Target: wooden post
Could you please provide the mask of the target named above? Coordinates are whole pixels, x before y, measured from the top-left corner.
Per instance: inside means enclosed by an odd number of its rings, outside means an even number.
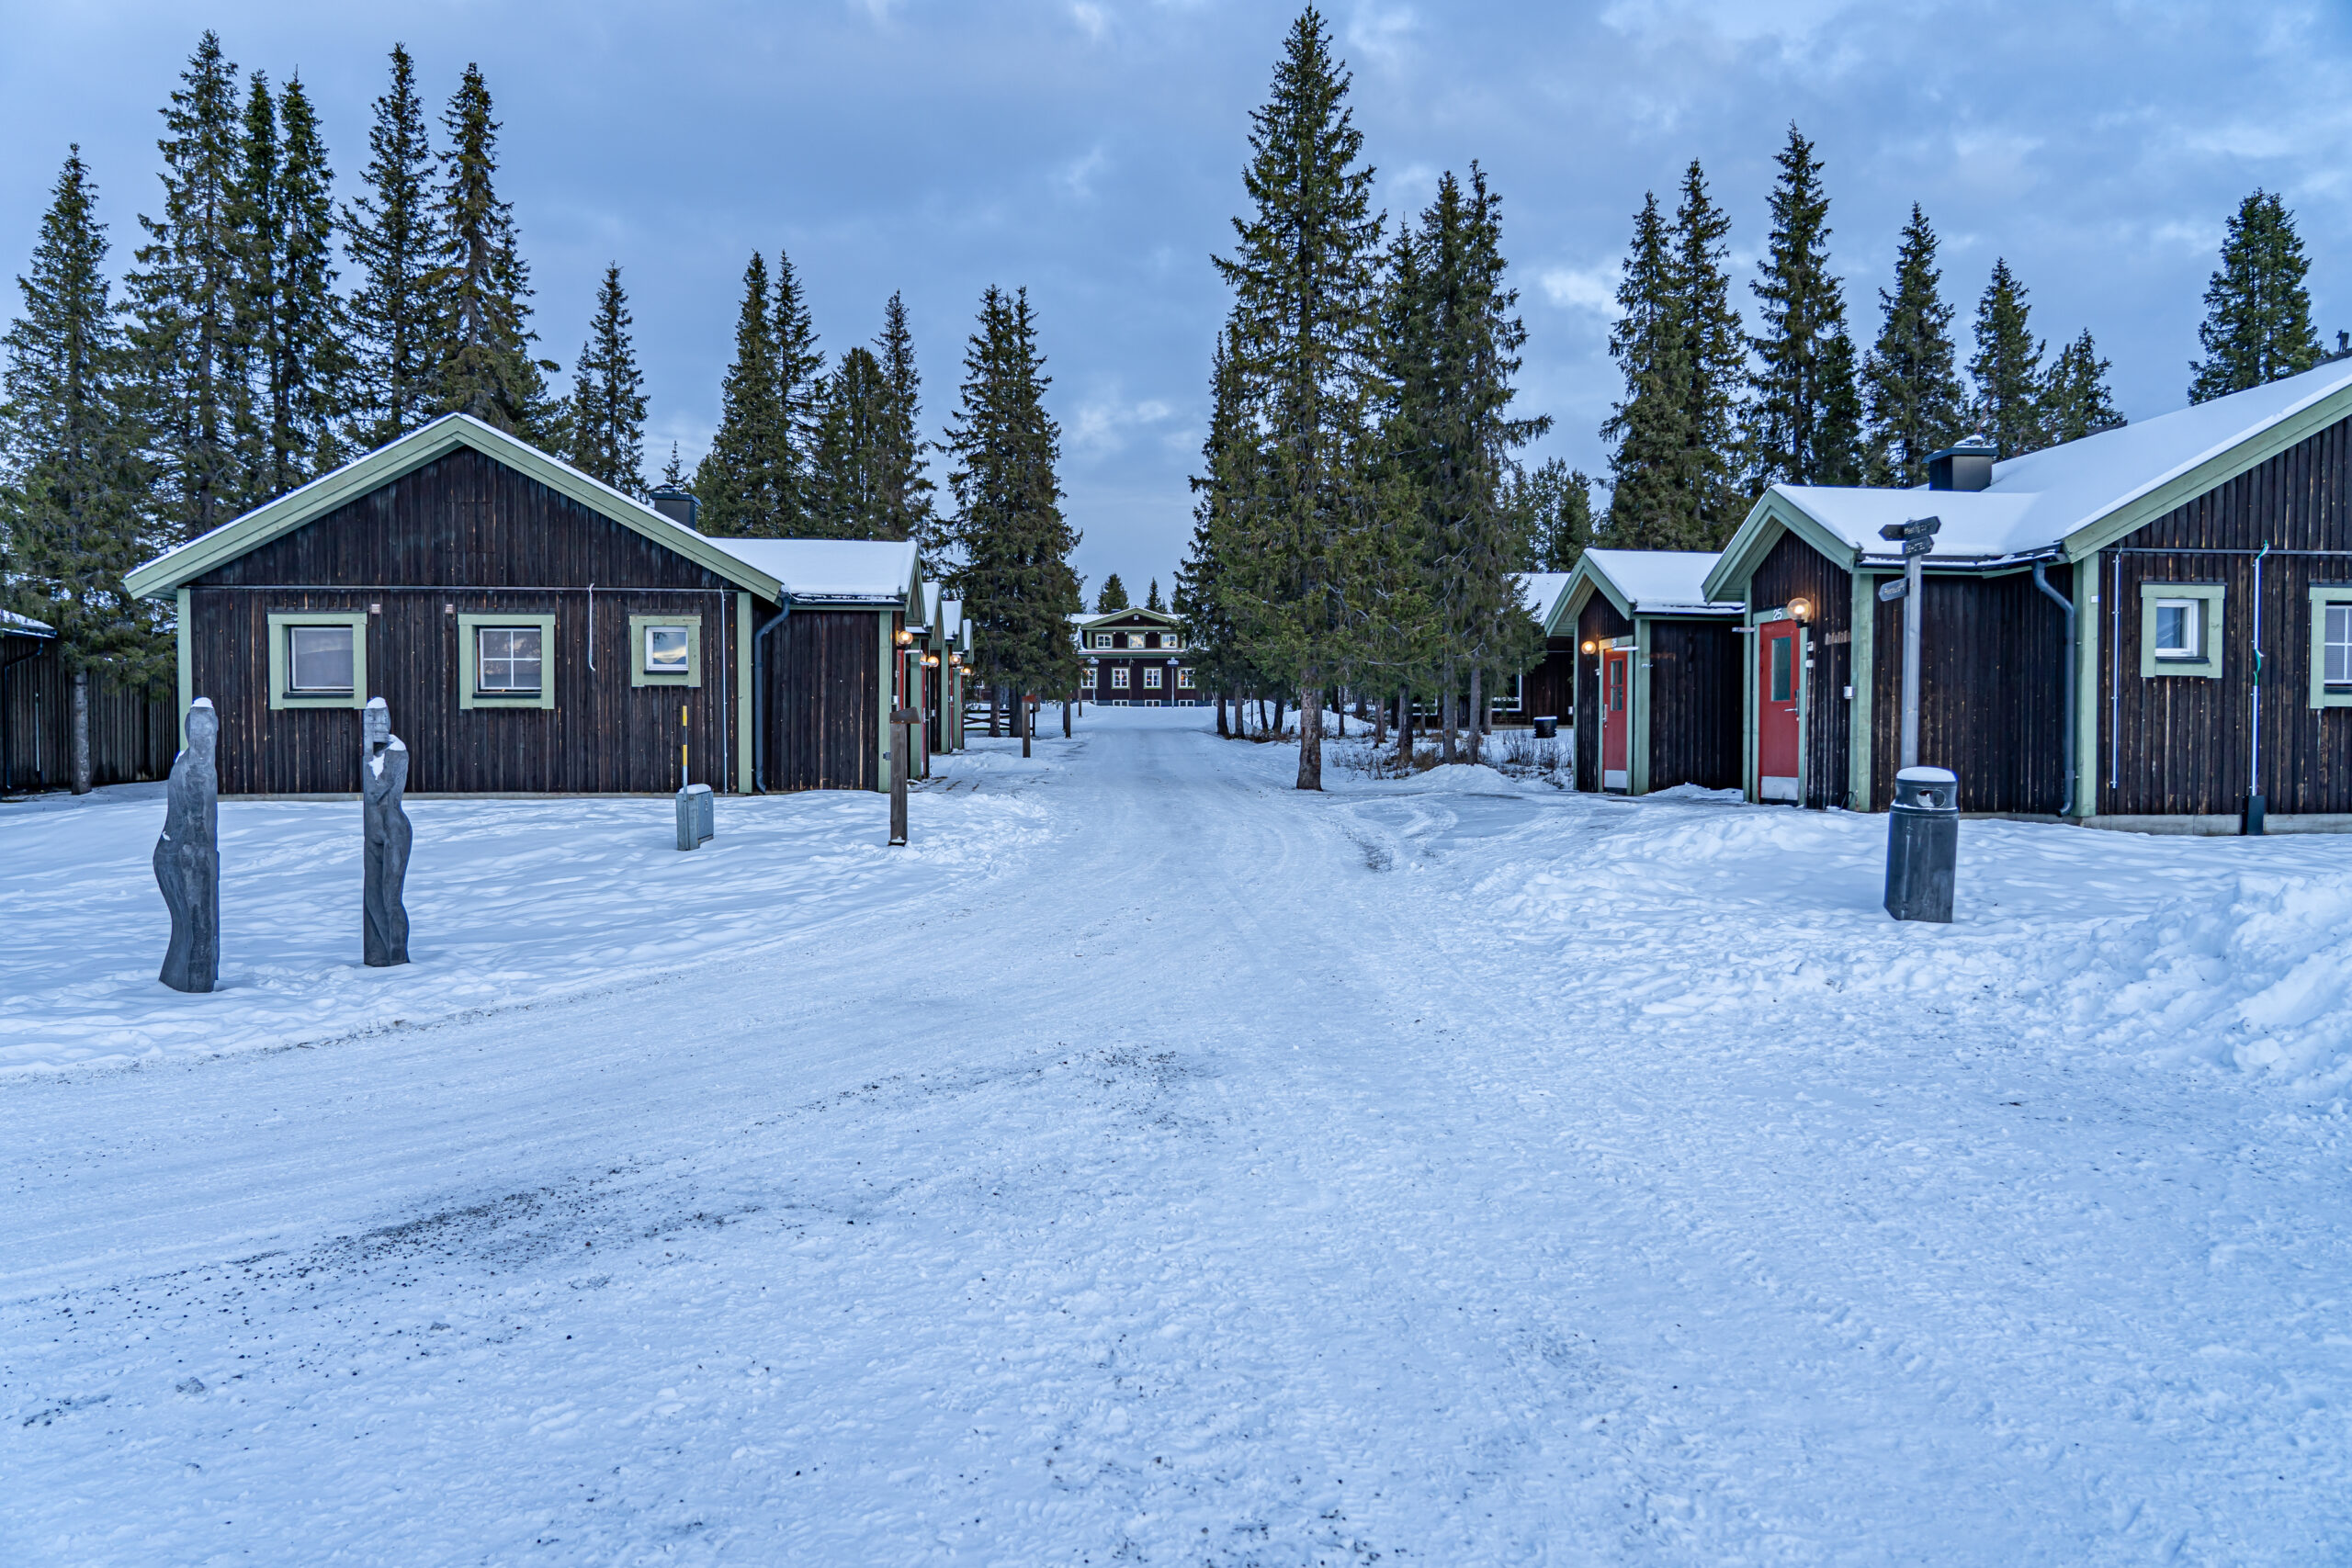
[[[918,716],[912,709],[896,708],[891,713],[891,767],[889,845],[903,846],[909,842],[908,810],[908,781],[911,754],[911,727]]]

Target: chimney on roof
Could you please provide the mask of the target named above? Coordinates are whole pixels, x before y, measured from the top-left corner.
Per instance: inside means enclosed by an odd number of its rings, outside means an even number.
[[[652,491],[651,502],[659,513],[690,529],[695,528],[698,513],[698,501],[691,492],[673,485],[664,485]]]
[[[1977,491],[1988,487],[1997,449],[1980,433],[1930,456],[1928,462],[1928,488],[1932,491]]]

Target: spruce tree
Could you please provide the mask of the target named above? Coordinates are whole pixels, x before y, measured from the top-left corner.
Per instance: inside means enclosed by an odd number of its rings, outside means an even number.
[[[1865,482],[1867,446],[1863,407],[1858,380],[1857,357],[1851,337],[1842,329],[1824,344],[1821,362],[1821,392],[1814,470],[1809,482],[1827,486],[1860,486]]]
[[[978,323],[967,344],[958,412],[946,435],[957,465],[948,477],[957,502],[956,536],[961,559],[953,578],[977,629],[982,681],[1023,694],[1060,694],[1077,687],[1080,665],[1068,621],[1082,609],[1078,579],[1068,562],[1080,539],[1061,511],[1057,472],[1059,429],[1043,405],[1047,378],[1025,289],[1010,294],[991,285],[983,295]],[[1024,704],[1020,723],[1026,754],[1030,731]]]
[[[439,249],[431,279],[435,304],[435,410],[464,412],[526,440],[544,440],[548,414],[542,370],[556,367],[535,358],[528,322],[529,269],[521,255],[510,206],[496,196],[496,135],[492,99],[478,66],[469,62],[443,118],[446,139],[435,213]]]
[[[1815,148],[1792,123],[1787,144],[1776,159],[1781,170],[1770,199],[1772,227],[1752,290],[1758,302],[1761,333],[1749,340],[1757,362],[1748,382],[1751,395],[1745,430],[1750,491],[1758,492],[1775,482],[1801,485],[1852,482],[1826,476],[1851,472],[1851,451],[1830,451],[1831,406],[1847,409],[1855,401],[1849,342],[1842,357],[1843,381],[1832,345],[1845,339],[1845,309],[1841,281],[1829,270],[1828,204]]]
[[[1164,613],[1167,607],[1161,596],[1156,577],[1149,581],[1144,609]]]
[[[277,104],[264,73],[256,70],[248,77],[236,175],[232,188],[230,223],[234,247],[232,325],[227,360],[233,387],[232,423],[238,486],[230,510],[239,513],[281,491],[272,489],[268,395],[271,366],[276,361],[279,272],[283,251],[277,190],[281,173]]]
[[[1990,438],[2000,459],[2021,455],[2049,445],[2041,408],[2045,345],[2032,338],[2025,288],[2017,282],[2003,258],[1997,258],[1988,285],[1980,299],[1974,325],[1975,354],[1968,364],[1976,390],[1970,412],[1975,432]]]
[[[2091,332],[2086,330],[2072,343],[2064,346],[2051,364],[2039,394],[2048,441],[2056,445],[2122,426],[2126,422],[2116,407],[2106,380],[2109,362],[2098,355]]]
[[[266,496],[281,494],[341,464],[345,455],[339,429],[352,400],[356,364],[348,344],[349,323],[335,286],[331,172],[311,105],[299,75],[289,80],[278,103],[282,160],[274,190],[277,279],[265,374],[268,413]]]
[[[134,395],[159,471],[158,506],[168,534],[192,539],[235,516],[241,493],[236,459],[236,428],[246,389],[236,336],[239,241],[233,225],[241,164],[234,65],[223,58],[216,34],[206,32],[164,112],[162,215],[140,218],[147,238],[126,281],[131,312]]]
[[[422,101],[416,93],[412,61],[402,46],[392,48],[390,86],[375,102],[364,194],[343,211],[341,224],[358,282],[348,306],[358,366],[349,432],[351,441],[363,447],[379,446],[432,418],[436,397],[435,271],[438,251],[430,208],[435,163]]]
[[[1678,311],[1674,262],[1668,231],[1654,193],[1649,193],[1635,219],[1634,233],[1618,288],[1619,318],[1611,330],[1609,347],[1625,380],[1625,393],[1600,431],[1611,444],[1612,491],[1610,509],[1612,546],[1627,548],[1698,548],[1704,539],[1681,481],[1682,458],[1689,444],[1688,407],[1678,393],[1689,382],[1688,355]]]
[[[7,562],[0,591],[13,607],[51,626],[74,683],[69,722],[71,785],[76,795],[91,789],[90,689],[92,673],[102,671],[123,683],[148,683],[167,666],[152,604],[131,597],[121,579],[157,547],[146,523],[147,476],[140,457],[137,423],[123,402],[126,352],[102,268],[108,246],[95,210],[95,191],[76,146],[64,162],[27,275],[18,278],[24,310],[0,340],[0,538]]]
[[[1301,708],[1298,788],[1321,788],[1321,693],[1341,680],[1359,650],[1371,607],[1353,597],[1361,564],[1377,543],[1377,515],[1365,479],[1373,453],[1371,364],[1376,352],[1378,248],[1383,220],[1370,208],[1374,169],[1361,161],[1363,139],[1346,102],[1351,78],[1331,54],[1329,29],[1311,6],[1292,26],[1268,101],[1252,112],[1245,189],[1254,210],[1235,221],[1236,251],[1215,264],[1235,297],[1232,354],[1246,408],[1243,423],[1262,444],[1248,471],[1254,488],[1243,512],[1248,536],[1227,560],[1222,586],[1256,664],[1282,672]]]
[[[1709,197],[1701,164],[1694,158],[1687,169],[1675,222],[1672,270],[1675,315],[1682,341],[1680,401],[1684,405],[1679,483],[1685,494],[1684,509],[1702,548],[1713,548],[1726,540],[1744,516],[1747,505],[1740,476],[1739,432],[1740,393],[1746,379],[1746,341],[1736,311],[1731,307],[1725,262],[1730,220]]]
[[[797,275],[787,254],[779,250],[771,323],[774,332],[778,422],[773,433],[775,446],[771,460],[780,511],[779,531],[786,536],[807,533],[815,506],[814,456],[826,391],[825,361]]]
[[[775,338],[771,328],[768,271],[763,255],[755,251],[747,265],[733,360],[722,381],[720,419],[712,444],[697,468],[694,485],[704,531],[720,536],[786,536],[776,469],[781,418],[775,367]]]
[[[1519,518],[1518,526],[1528,546],[1523,570],[1541,571],[1571,571],[1586,549],[1594,544],[1594,520],[1590,502],[1591,479],[1580,470],[1571,469],[1564,459],[1553,457],[1532,471],[1514,468],[1504,504]]]
[[[2207,312],[2199,335],[2207,357],[2195,364],[2188,397],[2195,403],[2249,389],[2314,367],[2323,358],[2303,281],[2309,265],[2290,213],[2278,195],[2258,189],[2243,201],[2235,216],[2229,220],[2219,269],[2212,276],[2204,298]]]
[[[661,479],[661,489],[676,491],[685,488],[685,478],[681,460],[678,442],[673,440],[672,452],[663,468]]]
[[[600,286],[595,313],[575,366],[573,386],[564,423],[569,440],[568,457],[573,467],[628,495],[642,497],[643,428],[647,401],[631,335],[633,323],[617,263],[610,263]]]
[[[1881,333],[1864,366],[1863,378],[1870,429],[1869,473],[1871,482],[1906,488],[1925,482],[1927,457],[1962,435],[1966,403],[1954,370],[1955,352],[1950,331],[1954,310],[1940,298],[1935,232],[1916,203],[1899,246],[1894,289],[1879,291],[1883,314]]]
[[[866,539],[905,538],[888,502],[887,487],[892,392],[882,366],[869,349],[859,345],[846,352],[824,384],[809,479],[809,509],[804,527],[813,536]]]
[[[1219,734],[1226,734],[1226,696],[1238,696],[1262,682],[1250,665],[1231,613],[1224,564],[1244,524],[1237,510],[1257,488],[1248,469],[1257,449],[1253,434],[1243,426],[1247,405],[1233,347],[1235,329],[1229,325],[1220,335],[1212,364],[1212,417],[1202,452],[1204,472],[1189,479],[1195,497],[1193,535],[1176,578],[1174,603],[1193,668],[1217,694]]]
[[[1113,571],[1105,579],[1099,591],[1094,613],[1100,615],[1126,610],[1131,607],[1131,602],[1118,573]]]
[[[889,395],[876,460],[881,506],[888,521],[882,537],[917,540],[927,574],[944,570],[945,540],[931,499],[934,487],[926,471],[925,445],[920,434],[920,379],[907,313],[900,294],[894,292],[886,305],[884,329],[874,342]]]

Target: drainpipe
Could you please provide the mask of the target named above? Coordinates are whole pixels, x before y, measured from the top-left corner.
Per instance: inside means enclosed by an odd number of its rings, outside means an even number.
[[[787,596],[777,614],[757,627],[753,633],[754,732],[754,764],[753,784],[754,793],[765,793],[764,775],[767,688],[765,677],[768,635],[788,618],[792,608]]]
[[[2036,587],[2064,610],[2065,632],[2063,662],[2063,702],[2064,728],[2062,750],[2065,795],[2060,816],[2074,816],[2076,810],[2077,682],[2075,649],[2076,608],[2072,601],[2051,585],[2046,577],[2046,560],[2035,560],[2031,571]]]

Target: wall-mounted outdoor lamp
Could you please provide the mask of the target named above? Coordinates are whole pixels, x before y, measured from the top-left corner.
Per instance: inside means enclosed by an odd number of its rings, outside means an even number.
[[[1807,598],[1799,595],[1789,601],[1785,608],[1789,618],[1801,624],[1809,622],[1814,613],[1814,606]]]
[[[1593,639],[1586,639],[1581,646],[1581,651],[1587,655],[1592,655],[1598,651],[1598,642]]]
[[[901,648],[910,645],[913,640],[913,634],[909,628],[901,627],[895,632],[895,643]]]

